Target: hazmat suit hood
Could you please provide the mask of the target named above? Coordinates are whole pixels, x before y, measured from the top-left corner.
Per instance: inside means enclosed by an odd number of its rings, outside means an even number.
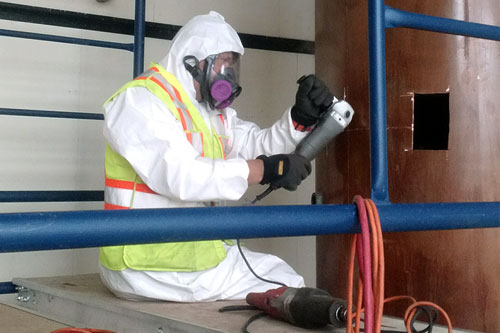
[[[237,33],[225,20],[223,16],[213,10],[208,13],[209,14],[196,16],[186,23],[179,31],[174,38],[167,54],[160,62],[160,65],[164,67],[167,71],[175,75],[191,99],[195,104],[204,105],[196,102],[196,92],[193,83],[193,77],[185,68],[183,61],[184,57],[188,55],[193,55],[200,61],[206,58],[210,55],[231,51],[243,55],[244,49],[240,39]]]

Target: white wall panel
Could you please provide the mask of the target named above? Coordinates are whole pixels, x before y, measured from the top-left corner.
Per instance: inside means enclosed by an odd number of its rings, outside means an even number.
[[[132,77],[132,53],[127,51],[0,37],[0,107],[99,113],[104,102],[111,94]],[[97,120],[78,120],[0,116],[0,190],[101,190],[103,182],[104,143],[101,133],[101,122]],[[219,11],[239,32],[279,37],[314,40],[314,0],[233,0],[188,1],[165,0],[147,0],[146,20],[160,23],[182,25],[193,16],[213,10]],[[299,76],[314,72],[314,55],[308,55],[247,49],[241,63],[243,94],[235,104],[240,117],[255,122],[265,128],[280,116],[285,109],[293,104]],[[0,281],[10,280],[14,276],[44,276],[96,272],[98,249],[76,249],[70,250],[0,254]],[[304,276],[309,286],[315,286],[315,237],[275,238],[244,241],[250,248],[279,255]],[[78,1],[56,0],[20,0],[15,3],[133,19],[134,0],[111,0],[103,4],[93,0]],[[0,20],[0,28],[120,42],[133,42],[132,36],[45,26]],[[0,204],[0,212],[102,209],[102,203],[20,203]],[[276,191],[258,204],[308,204],[314,188],[314,173],[296,192]],[[146,38],[145,53],[145,64],[159,61],[167,52],[171,41]],[[254,186],[238,204],[245,204],[266,188],[262,186]]]

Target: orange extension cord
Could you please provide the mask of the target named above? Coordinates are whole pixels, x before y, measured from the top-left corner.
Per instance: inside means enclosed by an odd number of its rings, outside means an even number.
[[[365,231],[362,227],[362,235],[357,234],[352,237],[349,259],[347,294],[347,333],[360,332],[361,313],[364,313],[364,332],[371,332],[380,333],[382,320],[384,303],[402,300],[406,300],[412,303],[407,309],[403,317],[406,329],[408,333],[412,333],[411,323],[416,313],[419,306],[426,306],[434,308],[442,314],[445,319],[448,328],[448,332],[452,333],[452,327],[450,318],[444,310],[436,304],[425,301],[417,302],[412,296],[395,296],[384,299],[384,283],[385,265],[383,241],[382,233],[378,211],[374,203],[371,199],[363,199],[359,196],[355,196],[354,200],[358,207],[358,214],[360,218],[360,222],[363,223],[362,219],[367,217],[370,229],[370,241],[369,248],[363,248],[363,243],[366,247],[366,237],[364,244],[361,240]],[[358,277],[356,303],[356,311],[353,311],[353,292],[355,259],[356,255],[358,259]],[[371,271],[366,272],[362,269],[363,261],[367,260],[366,255],[371,255]],[[374,295],[362,295],[366,290],[362,285],[371,280],[372,286],[371,290],[367,291]],[[364,302],[373,298],[373,303],[368,308]],[[371,277],[362,276],[367,273],[371,273]],[[356,320],[353,327],[353,319]],[[366,313],[363,305],[367,309]],[[374,308],[369,311],[370,307]],[[361,249],[362,253],[358,253]]]

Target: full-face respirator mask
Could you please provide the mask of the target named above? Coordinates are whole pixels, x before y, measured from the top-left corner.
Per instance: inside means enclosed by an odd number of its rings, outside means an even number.
[[[183,61],[185,67],[193,77],[200,85],[201,100],[208,103],[212,109],[223,109],[231,105],[235,98],[238,97],[242,89],[239,84],[239,54],[234,52],[226,52],[216,55],[211,55],[206,58],[204,68],[200,68],[200,62],[195,56],[189,55],[184,57]]]

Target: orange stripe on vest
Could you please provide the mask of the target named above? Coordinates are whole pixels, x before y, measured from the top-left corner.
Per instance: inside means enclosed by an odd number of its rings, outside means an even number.
[[[134,183],[135,185],[135,190],[139,192],[154,194],[158,194],[152,190],[145,184],[135,184],[133,181],[116,180],[108,178],[105,178],[105,186],[115,188],[121,189],[134,190]]]
[[[224,150],[224,146],[222,140],[222,138],[220,137],[218,138],[220,143],[223,156],[224,161],[226,159],[226,155]]]
[[[204,157],[205,155],[204,153],[205,149],[203,141],[204,141],[203,134],[204,133],[200,132],[200,136],[201,140],[202,150],[203,150],[201,156]]]
[[[187,132],[187,125],[182,111],[178,108],[177,109],[177,110],[180,120],[189,142],[192,143],[192,138]],[[174,98],[170,93],[166,87],[157,79],[153,77],[151,77],[151,81],[152,81],[161,87],[169,96],[172,101],[175,102]],[[182,104],[183,102],[181,96],[178,90],[172,84],[172,87],[177,98]],[[192,123],[194,122],[193,121],[189,111],[185,109],[185,111],[190,118],[191,122]],[[158,73],[159,69],[155,67],[150,68],[150,69]],[[137,80],[142,80],[147,79],[147,77],[138,77]]]
[[[116,210],[125,209],[129,209],[129,207],[127,207],[116,205],[110,204],[105,202],[104,205],[104,209],[107,210]]]

